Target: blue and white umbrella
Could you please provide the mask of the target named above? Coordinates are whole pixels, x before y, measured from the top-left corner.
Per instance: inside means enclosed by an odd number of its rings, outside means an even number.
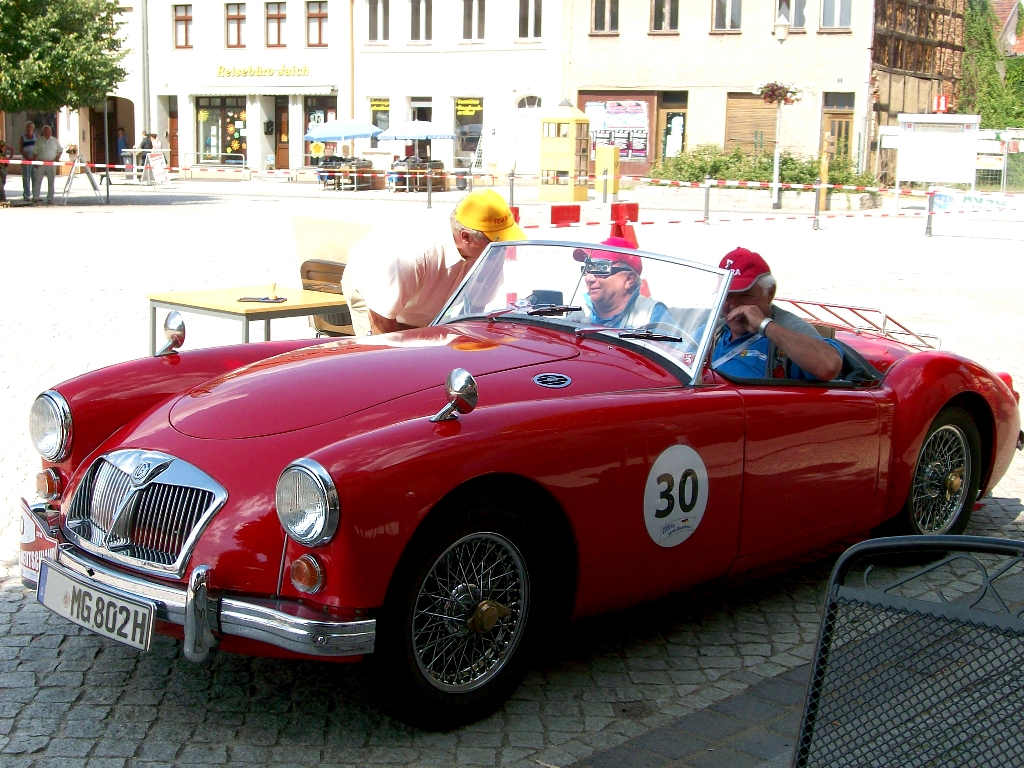
[[[315,126],[302,138],[307,141],[333,142],[359,138],[367,138],[376,136],[383,131],[374,125],[350,119],[342,119],[329,121]]]
[[[455,139],[455,134],[453,130],[432,122],[416,120],[393,126],[377,136],[379,140],[412,140],[435,139]]]

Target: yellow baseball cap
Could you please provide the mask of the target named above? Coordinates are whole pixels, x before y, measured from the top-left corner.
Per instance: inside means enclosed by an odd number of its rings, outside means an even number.
[[[505,199],[498,193],[491,189],[473,191],[465,196],[458,204],[455,211],[455,218],[464,227],[482,232],[492,241],[514,241],[527,239],[525,232],[517,223]]]

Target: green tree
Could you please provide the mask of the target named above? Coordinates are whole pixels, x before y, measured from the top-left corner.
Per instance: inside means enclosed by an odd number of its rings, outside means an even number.
[[[104,98],[127,74],[120,64],[125,54],[118,33],[121,23],[118,19],[119,7],[116,0],[0,0],[0,110],[13,112],[28,110],[52,111],[64,106],[76,109],[102,103]]]
[[[979,114],[982,128],[1004,128],[1019,122],[1024,116],[1024,106],[1005,83],[1006,59],[996,40],[996,19],[989,0],[968,0],[964,18],[964,50],[962,66],[962,79],[959,86],[958,112],[965,114]]]

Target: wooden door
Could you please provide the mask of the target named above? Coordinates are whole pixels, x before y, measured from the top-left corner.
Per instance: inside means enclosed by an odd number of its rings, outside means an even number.
[[[842,159],[849,162],[851,149],[851,132],[853,116],[853,112],[825,112],[823,119],[823,132],[831,133],[835,137],[836,143],[836,150],[833,160]]]
[[[278,106],[276,109],[276,117],[275,122],[276,126],[275,151],[275,169],[289,169],[289,142],[288,119],[288,106]]]
[[[657,148],[659,154],[657,159],[665,160],[685,152],[685,132],[686,110],[675,108],[660,108],[658,119],[658,129],[661,140]]]
[[[730,93],[727,96],[727,113],[725,139],[725,147],[727,151],[738,146],[745,152],[763,151],[774,152],[775,132],[778,106],[774,104],[767,104],[758,94]]]
[[[169,115],[169,164],[171,168],[179,168],[178,125],[178,117],[176,112]]]

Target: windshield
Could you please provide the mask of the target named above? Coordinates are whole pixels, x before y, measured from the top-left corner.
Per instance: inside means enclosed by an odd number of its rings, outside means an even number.
[[[673,365],[680,366],[691,379],[705,356],[714,324],[709,318],[717,317],[728,282],[728,271],[651,253],[584,243],[536,242],[511,244],[493,242],[437,319],[435,325],[469,319],[486,319],[492,323],[525,321],[562,328],[579,336],[592,335],[617,338],[653,351]]]

